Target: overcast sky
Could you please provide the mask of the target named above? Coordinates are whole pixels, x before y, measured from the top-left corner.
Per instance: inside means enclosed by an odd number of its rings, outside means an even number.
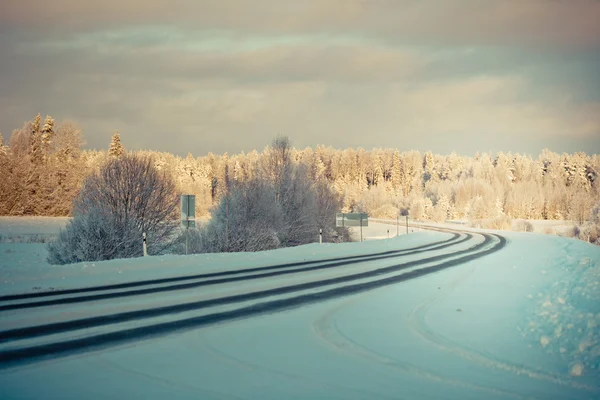
[[[250,0],[117,0],[22,0],[1,2],[0,13],[0,131],[6,136],[38,113],[51,115],[57,120],[72,119],[82,127],[88,148],[107,149],[112,134],[118,128],[125,148],[167,151],[183,155],[261,150],[278,134],[288,135],[296,147],[327,145],[337,147],[388,147],[470,155],[478,151],[526,152],[535,156],[545,147],[555,151],[600,153],[600,0]]]

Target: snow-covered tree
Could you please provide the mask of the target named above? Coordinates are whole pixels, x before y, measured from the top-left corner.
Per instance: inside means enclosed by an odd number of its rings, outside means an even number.
[[[424,176],[424,183],[431,182],[436,183],[439,179],[439,177],[435,163],[434,157],[431,151],[425,153],[423,162]]]
[[[147,233],[149,254],[158,254],[167,246],[177,224],[176,215],[179,201],[172,178],[156,170],[151,158],[125,154],[119,158],[111,158],[99,171],[87,177],[80,193],[74,204],[74,218],[60,234],[58,240],[49,244],[48,262],[55,264],[60,264],[141,256],[142,248],[140,241],[143,232]]]
[[[125,153],[125,149],[121,143],[120,135],[119,134],[118,130],[117,130],[112,137],[111,140],[110,146],[108,151],[108,155],[113,158],[118,158],[122,157]]]
[[[51,144],[55,134],[54,127],[55,123],[53,118],[51,116],[47,115],[45,119],[44,125],[41,131],[41,139],[44,156],[47,156]]]
[[[393,154],[392,169],[392,175],[391,179],[392,181],[392,187],[396,193],[400,193],[402,191],[403,185],[402,167],[400,157],[400,152],[396,149]]]

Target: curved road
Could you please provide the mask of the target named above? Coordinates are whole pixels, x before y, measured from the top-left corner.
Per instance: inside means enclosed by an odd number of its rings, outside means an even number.
[[[0,368],[5,369],[24,364],[99,349],[185,330],[194,329],[228,321],[287,310],[322,301],[358,293],[420,277],[489,255],[502,249],[508,241],[500,235],[460,231],[453,231],[449,239],[407,249],[311,262],[301,262],[189,276],[43,293],[10,295],[0,298],[0,312],[32,309],[38,311],[48,307],[48,314],[58,315],[62,313],[61,306],[68,304],[84,307],[101,305],[104,300],[156,295],[164,292],[183,291],[210,285],[225,285],[243,281],[256,280],[261,281],[269,278],[293,274],[307,278],[308,282],[272,287],[266,290],[248,291],[238,294],[197,301],[188,301],[161,307],[141,308],[130,311],[26,326],[0,331]],[[415,255],[423,255],[416,259],[354,273],[346,273],[340,267],[358,263],[368,265],[385,260],[396,260]],[[312,275],[321,270],[335,270],[337,276],[322,280],[318,274],[311,280]],[[119,325],[136,321],[136,325],[124,327]],[[191,312],[201,312],[196,316],[187,316]],[[217,307],[226,305],[228,309],[222,310]],[[168,318],[165,323],[159,318]],[[444,229],[432,228],[436,230],[449,231]],[[179,318],[180,313],[187,314]]]

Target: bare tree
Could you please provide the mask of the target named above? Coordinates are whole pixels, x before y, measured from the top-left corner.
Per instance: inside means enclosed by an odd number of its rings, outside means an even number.
[[[291,153],[292,151],[291,143],[288,137],[284,136],[278,136],[273,141],[267,152],[267,157],[264,168],[266,175],[273,183],[275,190],[275,195],[276,201],[280,201],[284,187],[289,181],[293,172],[292,157]]]
[[[173,180],[156,169],[151,158],[126,154],[119,158],[113,158],[85,180],[82,189],[74,203],[73,213],[74,220],[59,237],[58,242],[49,246],[49,261],[60,263],[84,261],[79,255],[84,255],[90,259],[106,259],[132,257],[142,255],[141,237],[143,232],[147,233],[149,254],[159,253],[167,247],[177,226],[175,218],[178,205],[178,198]],[[69,241],[75,232],[80,236],[97,238],[93,252],[89,252],[90,241]],[[62,249],[63,257],[57,257],[58,249]]]
[[[280,243],[278,235],[283,225],[283,218],[281,209],[278,204],[273,202],[274,191],[272,186],[268,181],[256,178],[245,182],[237,182],[233,181],[227,194],[223,196],[218,207],[213,211],[213,215],[203,234],[202,244],[198,252],[225,252],[256,251],[272,249],[279,247]]]

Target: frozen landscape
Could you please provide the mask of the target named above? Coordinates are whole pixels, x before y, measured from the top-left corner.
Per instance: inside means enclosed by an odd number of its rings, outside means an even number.
[[[465,229],[455,224],[427,224],[443,230],[430,230],[412,225],[408,236],[391,224],[370,222],[362,243],[314,244],[262,252],[153,257],[51,266],[44,262],[46,248],[40,243],[0,243],[0,315],[0,399],[73,398],[280,399],[595,399],[600,397],[600,248],[583,242],[551,235]],[[1,218],[0,227],[3,237],[54,233],[66,220]]]
[[[0,296],[0,400],[78,399],[199,399],[600,400],[600,12],[600,0],[473,1],[407,0],[110,1],[3,1],[0,10]]]

